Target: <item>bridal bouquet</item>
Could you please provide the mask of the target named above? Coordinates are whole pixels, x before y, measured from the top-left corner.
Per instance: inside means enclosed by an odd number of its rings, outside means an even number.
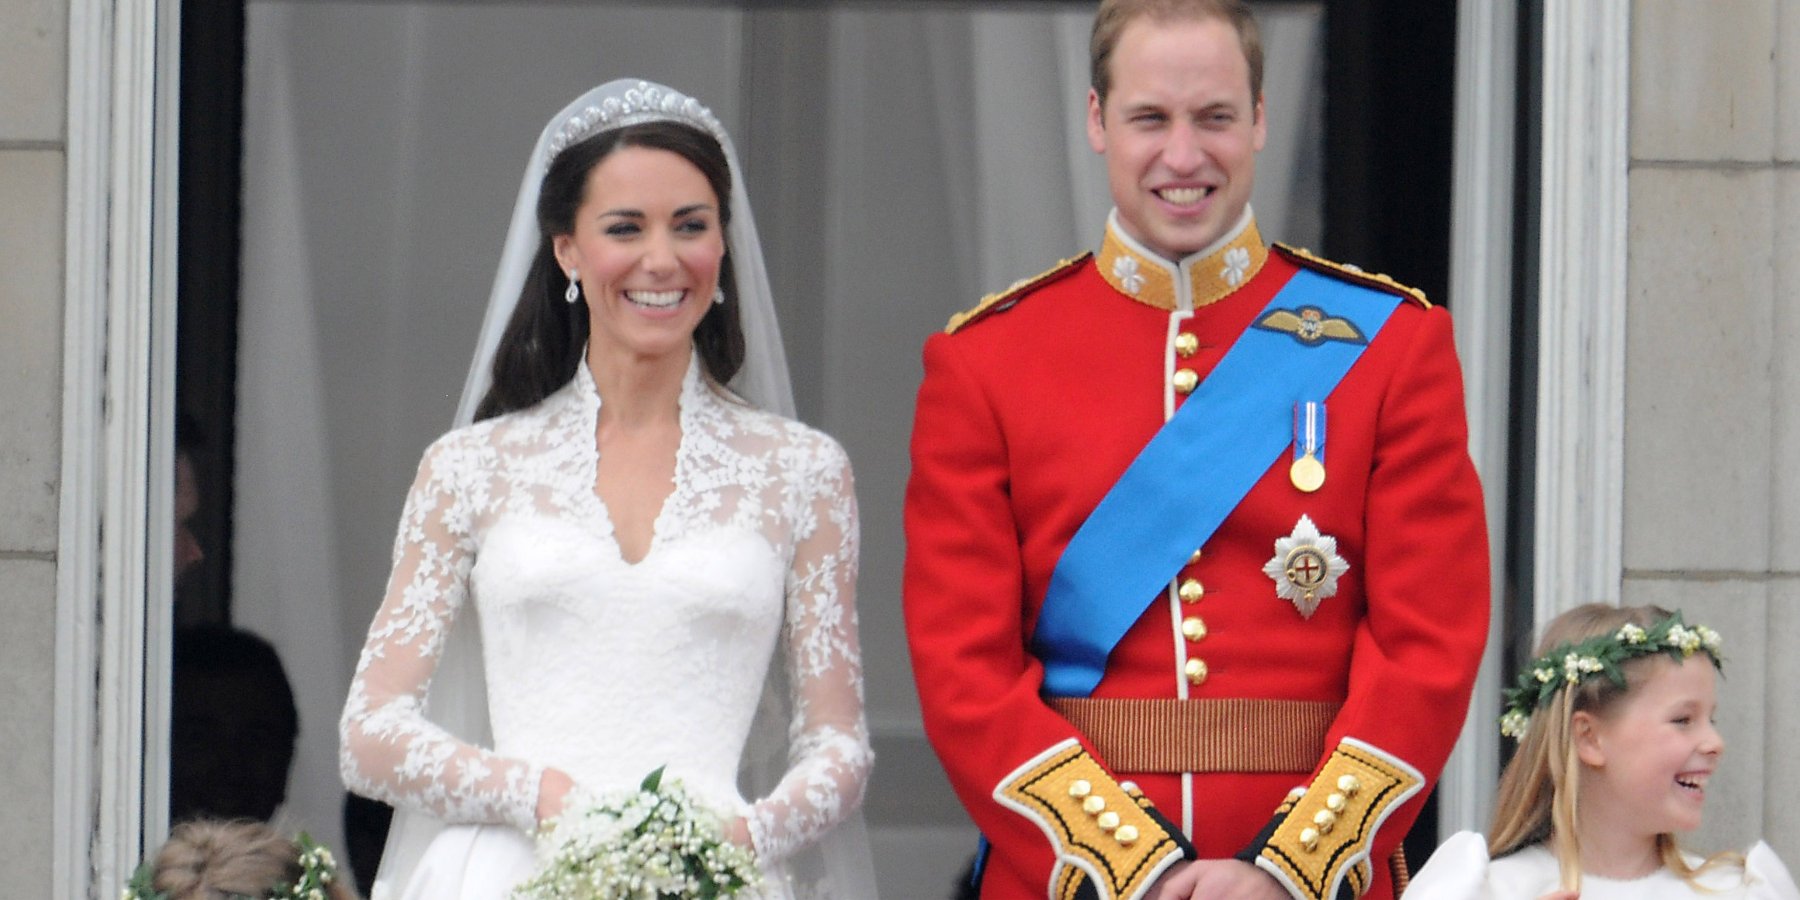
[[[716,817],[693,800],[678,781],[662,782],[662,767],[646,776],[638,791],[608,795],[595,804],[566,812],[540,831],[537,873],[512,892],[512,900],[676,900],[733,896],[757,884],[761,876],[751,852],[728,842]]]

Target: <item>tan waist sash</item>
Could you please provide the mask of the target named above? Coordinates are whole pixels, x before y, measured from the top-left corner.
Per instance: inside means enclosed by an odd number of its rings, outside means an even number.
[[[1324,756],[1326,734],[1339,709],[1339,703],[1264,699],[1125,699],[1053,697],[1045,701],[1087,737],[1106,765],[1117,773],[1239,772],[1310,773]]]

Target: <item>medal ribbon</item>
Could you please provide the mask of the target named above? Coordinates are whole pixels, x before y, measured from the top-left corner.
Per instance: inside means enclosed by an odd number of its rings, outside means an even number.
[[[1301,269],[1253,320],[1262,324],[1272,313],[1314,306],[1351,321],[1365,339],[1306,342],[1296,333],[1251,325],[1233,344],[1219,363],[1142,450],[1071,538],[1051,577],[1031,641],[1031,651],[1043,662],[1045,696],[1087,697],[1102,679],[1110,652],[1187,561],[1194,548],[1200,548],[1294,439],[1290,410],[1305,397],[1328,397],[1401,302],[1398,296]]]
[[[1310,456],[1323,464],[1326,429],[1325,424],[1326,409],[1322,401],[1307,401],[1294,406],[1294,460]]]

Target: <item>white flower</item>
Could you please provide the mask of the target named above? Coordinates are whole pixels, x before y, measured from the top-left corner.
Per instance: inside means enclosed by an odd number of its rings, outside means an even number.
[[[1691,656],[1702,644],[1701,634],[1677,624],[1671,626],[1665,642],[1679,650],[1684,657]]]
[[[1722,645],[1722,638],[1717,632],[1706,626],[1702,625],[1695,627],[1694,631],[1698,634],[1702,647],[1715,656],[1720,652]]]
[[[1126,292],[1135,295],[1141,291],[1145,284],[1145,279],[1139,270],[1139,264],[1135,258],[1123,255],[1115,259],[1112,269],[1112,274]]]
[[[725,839],[717,816],[694,801],[677,780],[664,780],[654,789],[607,795],[593,804],[564,815],[552,830],[539,832],[536,873],[509,896],[514,900],[597,900],[616,897],[645,898],[706,895],[713,889],[722,897],[754,889],[760,874],[753,856]]]
[[[1500,721],[1500,729],[1503,736],[1517,738],[1521,738],[1525,735],[1529,722],[1529,716],[1525,713],[1516,710],[1512,710],[1503,715]]]
[[[1241,247],[1235,247],[1226,252],[1224,259],[1225,265],[1221,271],[1221,275],[1229,285],[1235,287],[1242,283],[1246,276],[1251,261],[1248,249]]]
[[[1619,629],[1617,635],[1618,639],[1629,645],[1635,645],[1643,642],[1646,637],[1646,630],[1635,624],[1627,623]]]
[[[1590,656],[1578,656],[1572,652],[1565,656],[1563,665],[1565,678],[1571,684],[1578,683],[1585,674],[1599,672],[1604,670],[1604,666],[1597,658]]]
[[[1540,667],[1533,670],[1533,677],[1540,683],[1549,683],[1555,676],[1555,669]]]

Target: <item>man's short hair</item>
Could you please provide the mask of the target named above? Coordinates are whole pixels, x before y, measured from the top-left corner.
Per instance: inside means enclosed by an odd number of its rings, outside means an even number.
[[[1238,0],[1102,0],[1094,21],[1090,43],[1090,72],[1091,84],[1101,104],[1105,103],[1110,87],[1110,59],[1122,32],[1131,21],[1145,16],[1156,22],[1219,19],[1231,25],[1238,35],[1241,49],[1248,63],[1252,105],[1262,96],[1263,53],[1258,26],[1247,4]]]
[[[274,646],[254,634],[234,628],[210,625],[178,630],[173,639],[170,744],[170,815],[172,822],[193,818],[269,820],[284,801],[299,730],[299,719],[291,684]]]

